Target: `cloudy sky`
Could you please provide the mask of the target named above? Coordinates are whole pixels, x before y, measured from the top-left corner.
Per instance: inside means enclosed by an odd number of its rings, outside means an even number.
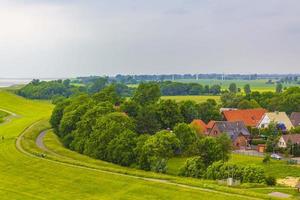
[[[300,0],[153,0],[149,1],[143,0],[0,0],[0,77],[68,77],[82,75],[146,74],[177,73],[286,73],[300,73]]]

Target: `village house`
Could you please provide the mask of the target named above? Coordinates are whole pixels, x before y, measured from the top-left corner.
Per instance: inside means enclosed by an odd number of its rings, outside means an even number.
[[[249,137],[250,139],[250,134],[244,123],[245,122],[239,121],[234,122],[222,121],[216,121],[209,134],[209,136],[213,136],[214,137],[218,136],[223,133],[227,134],[232,141],[233,147],[236,149],[245,149],[248,147]]]
[[[289,130],[294,127],[291,121],[285,112],[268,112],[264,114],[264,115],[260,121],[257,126],[259,128],[266,128],[268,127],[271,122],[272,124],[272,122],[281,127],[284,126],[284,128],[281,128],[283,132],[284,131]]]
[[[207,134],[207,125],[200,119],[196,119],[192,121],[191,124],[196,130],[198,134]]]
[[[290,117],[290,119],[294,127],[299,126],[300,126],[300,112],[293,112]]]
[[[295,144],[300,144],[300,134],[289,134],[285,135],[282,135],[279,140],[277,144],[278,147],[282,148],[286,148],[288,144],[288,143]]]
[[[235,110],[226,110],[222,112],[224,119],[224,120],[232,122],[237,121],[243,121],[246,126],[253,127],[257,127],[258,124],[264,115],[267,111],[267,110],[260,108],[256,108],[258,109],[253,109]]]

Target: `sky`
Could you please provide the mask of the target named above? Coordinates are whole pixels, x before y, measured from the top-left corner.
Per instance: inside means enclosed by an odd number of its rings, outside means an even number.
[[[300,73],[300,0],[164,0],[8,0],[0,0],[0,77],[70,77],[92,75],[143,74],[202,73]]]

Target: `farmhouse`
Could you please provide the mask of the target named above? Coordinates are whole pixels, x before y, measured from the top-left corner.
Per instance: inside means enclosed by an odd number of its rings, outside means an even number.
[[[290,119],[293,125],[293,126],[297,127],[295,126],[300,126],[300,112],[293,112],[290,117]]]
[[[232,141],[233,145],[234,148],[239,149],[246,149],[248,145],[249,137],[250,139],[250,134],[244,123],[245,122],[239,121],[234,122],[222,121],[216,121],[214,124],[214,125],[209,134],[211,136],[218,136],[223,133],[225,133],[229,136]]]
[[[256,127],[262,118],[263,116],[267,111],[267,110],[259,108],[255,109],[251,109],[239,110],[227,110],[222,113],[225,120],[228,121],[232,122],[237,121],[243,121],[246,126],[255,127]]]
[[[260,128],[266,128],[268,127],[270,123],[274,122],[276,125],[281,126],[281,129],[284,131],[289,130],[294,127],[291,121],[285,112],[267,112],[269,113],[265,113],[261,120],[258,124],[257,127]],[[283,129],[282,127],[283,125],[284,127]]]
[[[290,134],[286,135],[282,135],[279,140],[277,146],[278,144],[278,147],[282,148],[286,148],[288,143],[295,144],[300,144],[300,134]]]

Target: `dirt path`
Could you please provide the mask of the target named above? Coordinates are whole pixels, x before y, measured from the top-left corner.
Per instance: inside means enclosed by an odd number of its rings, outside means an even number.
[[[125,174],[116,172],[107,171],[90,167],[86,166],[82,166],[74,164],[64,162],[55,160],[51,160],[46,158],[38,157],[25,151],[22,147],[21,144],[22,137],[23,137],[26,131],[26,130],[35,125],[36,124],[32,124],[31,126],[24,130],[22,134],[18,137],[16,144],[17,148],[22,152],[29,156],[49,161],[58,164],[66,166],[71,167],[88,170],[93,171],[97,171],[97,172],[127,177],[146,181],[162,183],[164,184],[176,186],[178,187],[192,189],[202,191],[230,196],[240,197],[246,199],[261,199],[259,198],[251,197],[243,195],[224,192],[193,186],[177,183],[172,182],[164,179],[148,178],[132,175]],[[48,131],[47,130],[42,132],[38,135],[38,136],[36,140],[36,145],[41,149],[52,154],[58,155],[60,157],[67,158],[71,160],[75,160],[74,159],[60,155],[52,151],[45,146],[43,140]]]

